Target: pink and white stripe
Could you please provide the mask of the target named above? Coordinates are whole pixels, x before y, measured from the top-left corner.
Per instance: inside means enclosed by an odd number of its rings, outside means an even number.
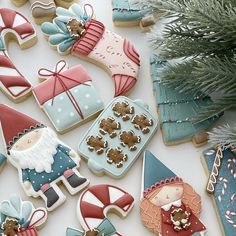
[[[223,185],[220,195],[218,197],[219,202],[223,201],[222,200],[222,198],[225,194],[228,186],[228,180],[226,178],[222,177],[220,177],[219,180],[218,184],[219,183],[221,183],[219,182],[223,183]]]

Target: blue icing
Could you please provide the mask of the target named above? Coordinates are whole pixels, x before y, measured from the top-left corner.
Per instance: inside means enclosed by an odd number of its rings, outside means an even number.
[[[104,110],[85,134],[83,138],[79,144],[78,150],[80,154],[88,160],[88,166],[94,173],[99,174],[104,172],[110,175],[115,178],[118,178],[124,175],[140,155],[147,144],[154,134],[157,128],[157,119],[152,115],[148,109],[139,103],[123,96],[119,96],[111,101],[111,102]],[[133,106],[135,110],[135,114],[139,115],[143,114],[147,115],[148,118],[153,120],[153,126],[150,127],[150,132],[144,135],[141,130],[136,129],[133,124],[129,121],[123,121],[121,117],[116,117],[112,111],[112,107],[115,103],[124,101],[128,102],[130,106]],[[112,117],[121,124],[121,129],[117,131],[117,136],[111,139],[108,134],[102,135],[99,131],[99,121],[103,119],[107,119],[108,117]],[[119,133],[121,130],[124,131],[133,130],[136,135],[141,137],[141,142],[136,145],[137,149],[134,151],[130,151],[128,147],[122,147],[119,137]],[[117,168],[115,164],[110,164],[107,162],[106,151],[109,148],[117,149],[115,148],[120,147],[123,151],[123,153],[128,155],[128,160],[123,162],[123,167]],[[95,151],[90,151],[86,141],[87,137],[92,136],[101,135],[108,143],[108,147],[101,155],[97,155]]]
[[[180,93],[172,87],[168,87],[160,83],[159,77],[159,73],[162,69],[166,62],[159,61],[157,56],[154,53],[150,58],[151,74],[153,82],[153,87],[155,92],[155,96],[159,111],[159,118],[162,129],[165,142],[169,143],[176,142],[189,139],[197,133],[210,127],[214,122],[216,118],[212,118],[204,121],[200,123],[193,124],[190,120],[198,114],[200,109],[204,106],[211,104],[212,100],[208,97],[201,94],[185,93]],[[202,99],[195,99],[197,95],[202,96]],[[169,102],[174,102],[171,104],[163,104],[168,101]],[[169,122],[172,121],[178,121],[180,120],[185,122]]]
[[[140,7],[131,1],[129,0],[112,0],[113,12],[113,21],[130,21],[141,20],[147,13],[147,11],[140,9]]]
[[[52,106],[52,99],[48,100],[47,102],[43,104],[43,108],[48,115],[53,124],[58,131],[62,131],[71,127],[79,123],[82,119],[71,102],[66,92],[60,94],[55,97]],[[103,103],[100,98],[96,90],[93,85],[87,83],[87,85],[79,85],[70,89],[70,91],[80,108],[85,119],[103,109]]]
[[[5,163],[6,159],[6,157],[2,154],[0,152],[0,167]]]
[[[231,201],[231,197],[236,193],[236,182],[234,176],[230,172],[228,168],[228,159],[232,160],[233,158],[236,162],[236,156],[233,152],[229,150],[225,150],[224,152],[223,150],[223,157],[221,167],[219,171],[218,179],[213,196],[216,204],[216,209],[218,213],[220,219],[226,236],[231,236],[236,235],[236,229],[232,224],[228,222],[226,217],[225,215],[226,211],[236,212],[236,199],[232,200]],[[215,158],[215,154],[216,154],[215,150],[211,148],[204,151],[204,159],[209,173],[211,172]],[[221,193],[223,185],[220,183],[219,178],[222,177],[228,180],[227,188],[225,193],[223,196]],[[235,223],[235,216],[230,216],[230,217]],[[218,196],[221,195],[221,201],[220,203]],[[233,168],[235,168],[235,164],[234,163]]]
[[[176,177],[176,175],[160,161],[149,151],[147,150],[145,151],[144,160],[144,171],[143,175],[144,181],[144,190],[150,187],[156,183],[166,179],[170,179],[171,178]]]

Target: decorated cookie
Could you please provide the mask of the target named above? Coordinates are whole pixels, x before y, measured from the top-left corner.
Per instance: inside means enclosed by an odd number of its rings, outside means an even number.
[[[156,102],[159,116],[159,120],[163,136],[163,139],[166,145],[176,145],[183,142],[192,141],[195,146],[201,146],[207,142],[207,135],[206,130],[210,128],[214,123],[217,119],[217,117],[211,118],[196,124],[193,123],[193,118],[196,117],[200,109],[206,105],[212,103],[211,98],[202,94],[190,93],[179,93],[175,88],[166,86],[161,83],[160,80],[159,74],[164,66],[165,62],[158,60],[157,56],[153,54],[150,59],[151,69],[151,73]]]
[[[46,21],[51,21],[55,15],[56,13],[56,6],[59,6],[67,8],[75,1],[73,0],[11,0],[15,5],[19,7],[23,5],[28,1],[30,5],[32,14],[33,18],[34,16],[35,21],[37,24],[41,24]]]
[[[38,235],[37,229],[42,226],[45,222],[47,218],[47,213],[46,209],[42,208],[35,208],[31,202],[27,201],[22,201],[19,196],[14,194],[15,195],[11,195],[9,200],[6,200],[0,203],[0,235],[5,236],[34,236]]]
[[[120,123],[115,121],[115,119],[111,117],[110,117],[106,119],[102,119],[99,123],[99,128],[100,128],[99,130],[101,134],[109,134],[110,138],[113,138],[117,136],[117,135],[116,131],[120,129]]]
[[[45,22],[42,26],[43,33],[48,36],[49,43],[52,47],[56,48],[59,53],[64,55],[70,53],[83,59],[88,60],[100,66],[109,72],[114,80],[115,86],[115,96],[126,94],[136,84],[140,63],[139,56],[134,47],[129,41],[106,29],[102,22],[93,19],[93,10],[91,6],[86,4],[83,10],[79,4],[74,4],[67,10],[61,7],[57,8],[57,17],[53,19],[53,23]],[[91,14],[87,13],[90,9]]]
[[[105,173],[115,178],[120,178],[125,174],[142,152],[144,148],[148,143],[156,131],[157,129],[157,120],[150,112],[147,105],[146,105],[140,100],[133,101],[126,97],[119,96],[111,101],[89,129],[84,136],[79,144],[78,150],[82,157],[84,157],[88,162],[88,166],[95,174],[100,175]],[[152,124],[148,125],[149,132],[143,132],[142,129],[136,129],[132,121],[135,116],[140,116],[144,115],[147,120],[152,120]],[[111,130],[117,134],[111,136],[104,132],[101,132],[101,121],[112,119],[112,124],[116,124],[116,128]]]
[[[36,33],[34,28],[32,24],[22,15],[18,12],[7,8],[0,8],[0,62],[0,88],[9,98],[15,102],[19,102],[25,99],[31,92],[31,85],[16,67],[15,67],[8,54],[7,48],[7,44],[10,39],[15,39],[21,48],[27,48],[32,46],[36,41]]]
[[[177,236],[204,235],[206,228],[199,219],[201,211],[201,198],[194,190],[191,186],[178,177],[162,163],[149,151],[145,151],[143,169],[143,186],[140,207],[141,218],[145,226],[156,235],[167,236]]]
[[[134,202],[134,198],[129,194],[123,190],[117,187],[112,185],[96,185],[88,188],[81,196],[78,202],[77,209],[77,214],[79,218],[80,223],[82,226],[83,230],[76,230],[68,227],[66,236],[122,236],[122,234],[118,233],[114,227],[111,223],[107,218],[107,213],[110,212],[116,213],[124,218],[125,218],[132,209]]]
[[[7,158],[12,165],[18,169],[20,182],[24,190],[28,196],[43,198],[49,211],[53,210],[65,201],[65,197],[56,183],[62,182],[71,194],[75,194],[87,186],[89,182],[86,178],[82,177],[78,171],[79,163],[80,159],[75,151],[60,141],[53,130],[39,122],[5,105],[0,104],[0,121],[3,135],[8,153]]]
[[[96,117],[103,109],[103,103],[98,94],[91,81],[92,81],[90,77],[80,64],[69,69],[65,61],[60,60],[53,71],[46,69],[40,69],[39,72],[40,79],[45,81],[33,88],[33,93],[39,105],[48,116],[56,129],[60,133],[64,133],[83,123]]]
[[[112,0],[113,21],[115,26],[122,27],[128,27],[137,26],[139,25],[142,31],[148,31],[151,25],[155,24],[155,19],[153,15],[148,15],[148,11],[144,9],[141,8],[138,4],[139,0]]]
[[[145,134],[149,132],[150,130],[149,126],[150,127],[153,126],[153,120],[148,118],[145,114],[141,114],[143,115],[135,115],[132,119],[132,123],[133,123],[135,128],[140,130]]]
[[[202,161],[210,181],[207,185],[208,190],[207,191],[211,194],[220,224],[223,231],[223,235],[227,236],[236,235],[236,221],[235,219],[236,213],[236,155],[231,150],[222,148],[217,149],[215,148],[209,148],[203,152]]]

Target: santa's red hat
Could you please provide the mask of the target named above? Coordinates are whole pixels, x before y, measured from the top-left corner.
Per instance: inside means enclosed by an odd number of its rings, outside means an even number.
[[[32,130],[37,128],[44,127],[41,123],[24,114],[21,113],[3,104],[0,104],[0,122],[7,149],[10,149],[15,142],[23,135]]]

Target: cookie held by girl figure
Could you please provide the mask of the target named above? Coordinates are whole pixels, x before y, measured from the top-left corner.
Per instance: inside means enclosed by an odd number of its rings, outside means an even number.
[[[35,21],[37,24],[41,24],[46,21],[51,21],[55,15],[56,11],[56,7],[59,6],[67,8],[75,1],[73,0],[11,0],[15,5],[19,7],[23,5],[27,2],[29,2],[31,10],[32,16],[34,17]]]
[[[40,227],[41,228],[47,219],[47,212],[45,208],[35,208],[31,202],[27,201],[22,201],[18,195],[14,194],[10,196],[9,200],[5,200],[0,203],[0,235],[5,236],[34,236],[38,235],[37,229]]]
[[[7,44],[11,40],[15,40],[19,44],[20,48],[24,49],[33,46],[36,42],[36,32],[32,24],[21,14],[11,9],[5,8],[0,8],[0,62],[0,88],[5,95],[10,99],[15,102],[20,102],[27,98],[31,93],[31,84],[24,76],[15,66],[8,54]]]
[[[178,177],[162,163],[149,151],[145,151],[143,169],[143,190],[141,198],[140,209],[141,218],[144,225],[151,231],[157,235],[164,236],[177,236],[204,235],[206,228],[199,219],[201,211],[201,198],[189,184],[185,183],[182,179]]]
[[[89,182],[87,179],[81,176],[77,169],[79,166],[80,159],[75,151],[60,141],[53,130],[34,119],[15,110],[5,105],[0,104],[0,123],[7,150],[7,159],[18,171],[21,185],[28,196],[43,198],[49,211],[53,210],[65,201],[65,197],[57,184],[62,182],[69,192],[73,195],[77,193],[87,186]]]
[[[102,184],[98,185],[92,186],[83,192],[78,202],[77,209],[77,213],[80,223],[84,230],[78,230],[71,228],[67,228],[66,236],[122,236],[122,234],[118,233],[107,217],[107,213],[116,213],[120,216],[124,218],[128,215],[132,208],[134,204],[134,198],[130,194],[123,190],[115,186],[106,184]]]
[[[136,51],[132,43],[118,35],[106,29],[105,25],[101,22],[93,18],[93,10],[91,6],[87,4],[82,9],[79,4],[73,4],[68,10],[60,7],[56,9],[57,17],[54,18],[53,23],[45,22],[41,27],[43,32],[48,38],[49,44],[58,51],[61,55],[71,54],[94,63],[108,71],[115,83],[115,96],[123,95],[130,91],[136,83],[140,64],[139,54]]]

